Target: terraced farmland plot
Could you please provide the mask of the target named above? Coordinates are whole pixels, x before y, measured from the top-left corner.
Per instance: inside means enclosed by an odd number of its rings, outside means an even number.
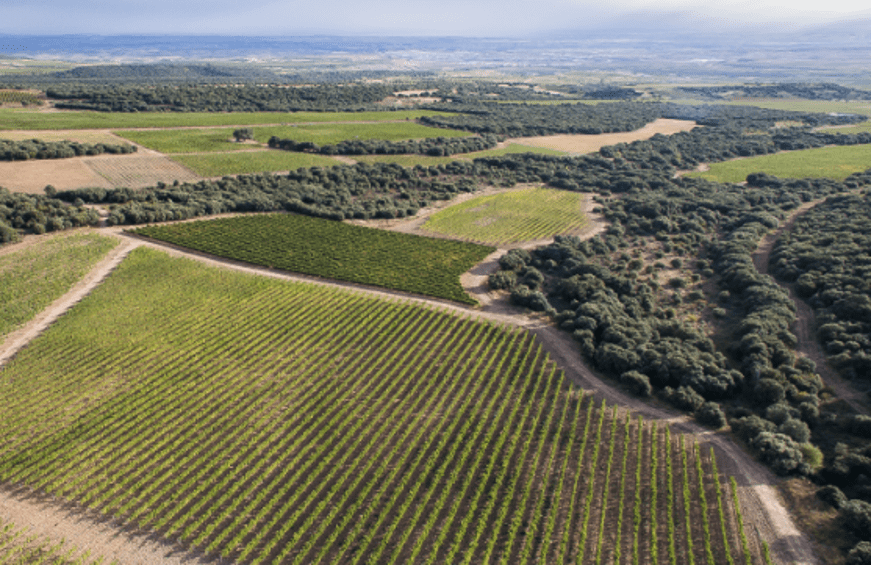
[[[287,283],[208,267],[140,247],[98,288],[0,371],[0,480],[24,484],[125,519],[129,523],[243,563],[488,563],[665,561],[674,554],[681,561],[727,563],[744,555],[735,510],[719,488],[724,482],[705,453],[659,429],[618,413],[571,388],[528,333],[425,308],[307,284]],[[747,560],[761,558],[752,539]],[[701,543],[706,524],[711,531],[711,544]]]
[[[423,230],[491,245],[503,245],[516,242],[536,240],[580,231],[589,223],[582,211],[583,194],[539,187],[505,192],[499,194],[477,197],[434,213],[428,221],[422,226]]]
[[[250,263],[312,275],[377,286],[446,299],[468,304],[475,304],[460,285],[460,276],[495,250],[487,246],[389,232],[321,219],[289,214],[270,214],[138,228],[134,233],[220,256]]]

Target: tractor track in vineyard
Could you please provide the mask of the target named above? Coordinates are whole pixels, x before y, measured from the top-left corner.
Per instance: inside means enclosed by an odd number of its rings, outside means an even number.
[[[482,304],[479,308],[470,308],[447,301],[362,285],[310,277],[252,265],[191,251],[124,233],[122,227],[108,227],[97,231],[122,239],[122,243],[109,253],[85,278],[26,325],[8,337],[0,347],[0,365],[5,362],[99,284],[134,248],[145,246],[160,249],[173,256],[186,257],[208,265],[285,280],[305,282],[353,290],[367,295],[408,301],[473,318],[479,318],[525,328],[534,334],[541,345],[574,383],[613,405],[618,404],[622,413],[629,411],[668,425],[674,433],[690,435],[704,447],[714,446],[722,474],[736,478],[746,524],[754,525],[768,544],[775,563],[818,563],[807,537],[798,530],[778,496],[775,476],[745,452],[727,435],[714,432],[695,423],[687,416],[640,400],[625,393],[590,369],[583,360],[571,336],[557,328],[541,315],[532,315],[509,304],[504,296],[487,292],[483,281],[496,264],[497,254],[490,256],[462,277],[463,286]],[[62,537],[69,543],[111,561],[123,563],[201,563],[205,557],[181,549],[172,542],[125,527],[119,522],[76,508],[62,500],[31,492],[19,486],[0,485],[0,515],[37,534],[57,540]],[[594,223],[585,237],[591,237],[604,229],[605,223]]]

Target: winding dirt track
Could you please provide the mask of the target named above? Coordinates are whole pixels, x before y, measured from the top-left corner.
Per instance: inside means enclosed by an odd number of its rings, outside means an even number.
[[[709,444],[715,448],[722,473],[736,477],[746,523],[755,525],[769,545],[775,563],[818,563],[808,539],[797,529],[775,490],[776,480],[770,472],[742,450],[728,437],[701,427],[682,414],[652,405],[625,394],[586,366],[572,338],[541,317],[534,316],[511,305],[501,296],[487,290],[486,277],[496,264],[500,251],[493,254],[461,278],[468,293],[480,300],[481,308],[472,309],[443,301],[360,285],[356,285],[297,275],[192,252],[123,234],[119,228],[103,228],[100,232],[121,238],[124,242],[112,251],[86,278],[0,346],[0,364],[10,358],[61,314],[89,293],[132,250],[142,245],[161,249],[172,255],[186,257],[211,265],[291,281],[303,281],[345,288],[376,296],[397,298],[450,310],[466,316],[481,318],[523,327],[535,333],[542,346],[576,384],[626,410],[669,424],[673,431],[692,436],[702,444]],[[0,515],[21,527],[27,527],[34,533],[56,541],[63,537],[67,542],[112,562],[128,564],[141,563],[204,563],[204,558],[185,551],[171,541],[161,540],[60,501],[34,494],[19,486],[0,485]],[[593,222],[588,233],[581,237],[591,237],[605,228],[603,222]]]
[[[797,294],[793,285],[775,281],[787,291],[796,308],[796,319],[791,330],[797,339],[796,351],[815,362],[817,371],[826,386],[830,388],[841,399],[861,414],[870,414],[870,396],[859,391],[843,378],[830,365],[815,335],[815,316],[812,308]],[[771,233],[762,239],[758,247],[752,254],[754,265],[760,274],[769,274],[769,259],[775,243],[781,234],[792,227],[797,218],[826,199],[818,199],[804,204],[797,209]]]

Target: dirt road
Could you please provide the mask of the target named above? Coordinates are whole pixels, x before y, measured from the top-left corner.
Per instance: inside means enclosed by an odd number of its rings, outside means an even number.
[[[112,252],[79,284],[18,332],[16,338],[7,340],[0,348],[0,363],[10,357],[92,289],[133,249],[143,245],[161,249],[172,255],[190,258],[211,265],[291,281],[303,281],[344,288],[380,297],[397,298],[450,310],[466,316],[481,318],[524,327],[535,333],[542,346],[576,384],[626,410],[669,424],[673,431],[692,436],[700,443],[714,445],[722,473],[736,477],[746,523],[755,525],[769,545],[773,560],[778,563],[818,563],[808,539],[798,530],[777,495],[774,476],[725,436],[699,426],[685,415],[653,405],[628,395],[587,367],[570,335],[558,329],[545,319],[514,307],[502,296],[489,292],[483,282],[499,256],[495,253],[462,277],[462,281],[469,292],[480,300],[482,307],[473,309],[447,302],[398,292],[297,275],[192,252],[123,234],[119,227],[99,230],[123,239],[123,243]],[[195,563],[202,559],[194,554],[186,554],[170,542],[154,539],[143,533],[131,532],[120,524],[78,511],[60,501],[4,486],[0,490],[0,514],[35,533],[58,540],[62,537],[75,546],[120,563]],[[601,231],[605,225],[601,223],[592,225],[588,238]]]

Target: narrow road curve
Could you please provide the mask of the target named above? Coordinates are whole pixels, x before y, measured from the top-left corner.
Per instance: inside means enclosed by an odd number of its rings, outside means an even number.
[[[827,358],[815,334],[815,317],[813,309],[797,294],[793,285],[780,282],[775,281],[787,291],[796,308],[796,318],[791,329],[797,340],[796,351],[815,362],[817,371],[826,386],[860,414],[870,414],[870,401],[867,395],[858,390],[838,374],[836,370],[829,365]],[[769,258],[776,242],[783,232],[789,231],[799,216],[826,200],[822,198],[804,204],[795,210],[773,231],[765,236],[752,254],[754,265],[759,273],[769,275]]]
[[[526,328],[535,333],[541,345],[575,383],[611,403],[648,418],[668,423],[675,432],[693,436],[696,441],[715,447],[721,472],[735,477],[739,485],[743,512],[749,525],[753,523],[770,546],[775,563],[818,563],[807,538],[796,527],[773,487],[776,483],[774,476],[743,451],[727,436],[713,432],[695,423],[685,415],[650,404],[626,394],[588,368],[571,336],[555,327],[545,318],[530,314],[511,305],[504,298],[488,292],[483,282],[499,255],[493,255],[463,276],[464,285],[482,304],[482,308],[472,309],[448,302],[392,291],[292,274],[195,252],[125,234],[120,227],[102,228],[101,233],[123,238],[123,243],[109,254],[82,282],[47,309],[0,347],[0,365],[89,292],[136,247],[147,246],[163,250],[173,256],[186,257],[214,266],[291,281],[300,281],[348,289],[374,296],[417,303],[455,312],[462,315]],[[162,541],[143,533],[131,532],[117,523],[77,510],[73,506],[8,486],[0,486],[0,513],[20,526],[26,526],[33,532],[56,540],[62,536],[78,548],[91,549],[93,553],[121,563],[201,563],[203,558],[191,553],[186,554],[170,541]],[[595,224],[584,237],[591,237],[603,229],[604,224]]]

